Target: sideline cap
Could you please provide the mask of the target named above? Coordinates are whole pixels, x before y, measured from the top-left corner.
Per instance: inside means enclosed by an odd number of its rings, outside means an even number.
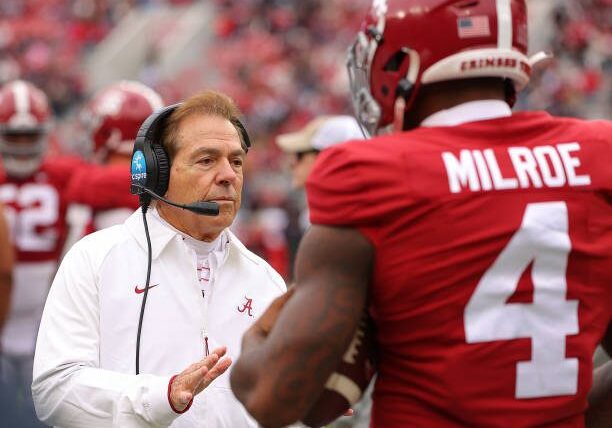
[[[279,135],[276,140],[277,145],[285,152],[290,153],[304,152],[314,150],[320,151],[339,143],[351,140],[359,140],[365,138],[358,123],[354,117],[346,115],[338,116],[324,116],[318,117],[309,122],[305,127],[296,132]]]

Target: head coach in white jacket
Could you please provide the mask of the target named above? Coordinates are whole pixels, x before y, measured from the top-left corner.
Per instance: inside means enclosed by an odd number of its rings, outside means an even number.
[[[242,167],[248,148],[248,136],[238,118],[239,110],[227,96],[209,90],[180,104],[161,122],[156,153],[163,147],[168,157],[166,187],[156,188],[170,200],[182,204],[215,202],[220,210],[218,216],[205,216],[158,202],[149,208],[144,217],[139,209],[125,223],[89,235],[74,245],[62,262],[49,293],[40,327],[35,357],[32,391],[38,416],[45,423],[60,427],[227,427],[236,428],[257,426],[231,393],[227,369],[239,353],[242,334],[266,308],[271,301],[285,291],[284,281],[266,262],[252,253],[228,230],[240,206],[243,177]],[[148,224],[151,246],[150,279],[146,288],[149,252],[143,216]],[[135,149],[132,172],[151,160],[140,157]],[[143,298],[147,299],[141,316]]]

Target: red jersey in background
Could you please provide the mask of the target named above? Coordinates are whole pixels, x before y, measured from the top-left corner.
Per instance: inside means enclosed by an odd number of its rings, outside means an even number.
[[[37,172],[25,179],[16,179],[3,175],[0,179],[0,199],[5,206],[5,211],[10,228],[12,240],[16,249],[16,263],[13,279],[13,289],[8,319],[3,331],[1,345],[3,353],[14,355],[26,355],[33,354],[39,320],[50,284],[57,267],[66,234],[65,214],[67,205],[65,191],[71,176],[82,164],[81,159],[56,157],[44,160]]]
[[[131,178],[129,165],[115,164],[111,165],[91,165],[78,171],[72,178],[68,186],[67,195],[69,204],[79,205],[86,210],[84,214],[72,212],[70,222],[73,227],[79,230],[74,237],[74,241],[87,234],[116,224],[120,224],[139,207],[138,196],[130,193]]]

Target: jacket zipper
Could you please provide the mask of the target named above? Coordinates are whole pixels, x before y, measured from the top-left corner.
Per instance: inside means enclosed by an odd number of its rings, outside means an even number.
[[[205,356],[208,356],[210,352],[209,349],[208,336],[207,332],[208,314],[208,305],[210,297],[211,296],[204,296],[203,302],[204,308],[203,319],[204,317],[204,323],[203,327],[201,331],[202,335],[204,351]]]
[[[209,356],[209,350],[208,337],[206,331],[203,329],[202,331],[203,341],[205,356]]]
[[[196,283],[201,292],[203,303],[203,318],[204,324],[201,329],[201,334],[203,350],[205,357],[209,356],[209,348],[207,331],[206,327],[208,310],[207,303],[207,297],[205,291],[200,288],[201,287],[200,282],[201,272],[199,272],[198,265],[197,255],[193,251],[193,258],[196,268]]]

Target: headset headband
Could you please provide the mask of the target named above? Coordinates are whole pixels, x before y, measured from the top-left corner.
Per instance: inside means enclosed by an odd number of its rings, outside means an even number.
[[[144,192],[143,187],[161,196],[166,193],[169,181],[170,167],[170,159],[161,142],[162,133],[167,119],[182,103],[177,103],[155,111],[144,121],[139,130],[135,139],[131,165],[131,194],[139,194],[141,206],[150,203],[150,196]],[[251,145],[250,137],[240,119],[235,118],[230,121],[238,131],[247,153]]]

